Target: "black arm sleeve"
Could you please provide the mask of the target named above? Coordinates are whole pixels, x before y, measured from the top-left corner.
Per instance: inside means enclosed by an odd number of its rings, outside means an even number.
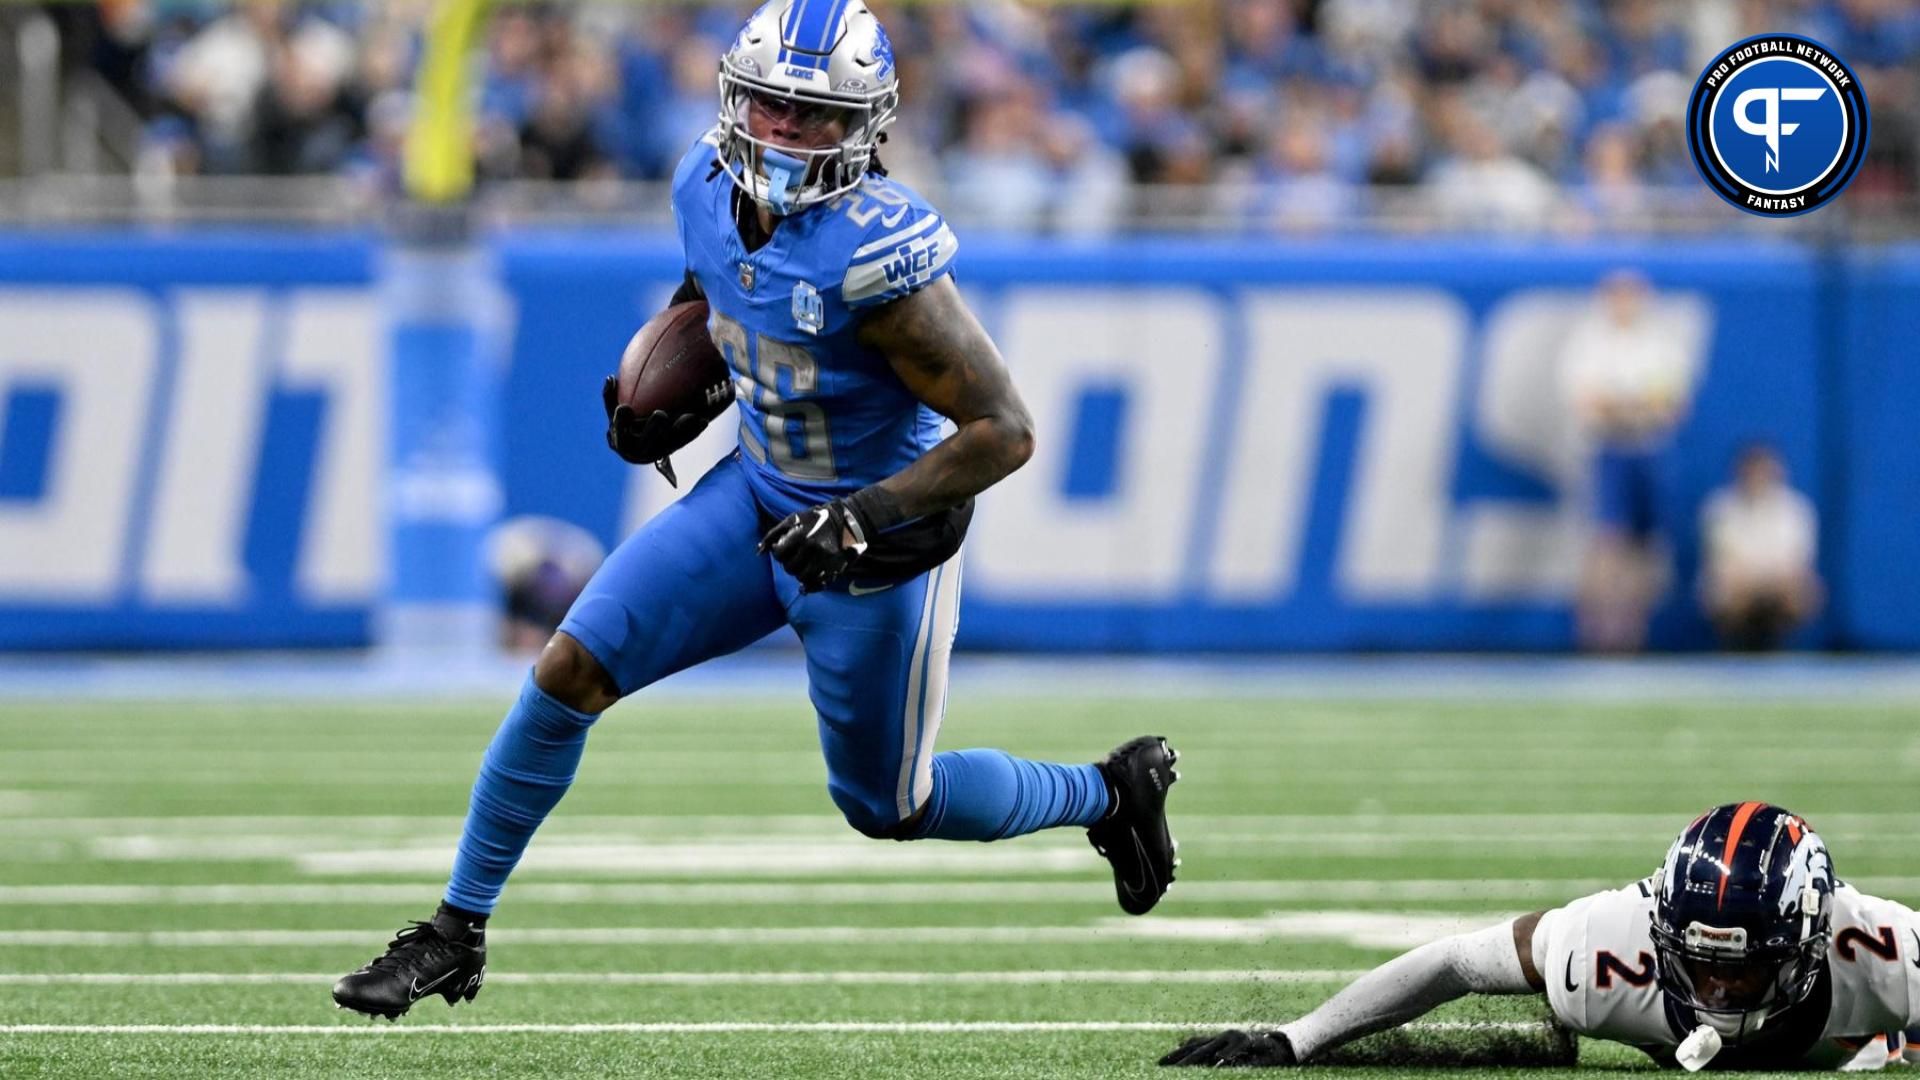
[[[705,299],[704,292],[690,271],[684,271],[683,281],[672,295],[669,306],[673,306],[692,301]]]

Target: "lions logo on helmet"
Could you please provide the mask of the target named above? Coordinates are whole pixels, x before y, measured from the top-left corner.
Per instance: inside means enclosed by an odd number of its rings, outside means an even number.
[[[1779,807],[1749,801],[1717,807],[1693,822],[1674,843],[1654,881],[1656,900],[1651,929],[1660,987],[1672,1002],[1737,1045],[1782,1012],[1806,1000],[1818,980],[1831,938],[1836,880],[1825,844],[1802,819]]]
[[[718,145],[723,168],[733,183],[761,206],[784,216],[837,197],[857,187],[871,166],[883,131],[891,124],[898,102],[898,84],[890,41],[879,21],[859,0],[771,0],[751,15],[720,63]],[[792,107],[834,110],[845,122],[845,133],[832,145],[810,148],[774,145],[749,133],[747,119],[748,104],[757,96]]]

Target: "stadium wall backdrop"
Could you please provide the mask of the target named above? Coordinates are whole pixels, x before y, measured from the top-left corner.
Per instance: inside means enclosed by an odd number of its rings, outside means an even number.
[[[1686,648],[1709,641],[1693,605],[1693,511],[1746,440],[1771,440],[1822,515],[1822,571],[1834,591],[1827,613],[1795,640],[1805,646],[1920,648],[1920,451],[1909,422],[1920,405],[1920,246],[1826,255],[1783,243],[1564,246],[1434,240],[1271,246],[1149,239],[1081,246],[969,239],[961,279],[1007,355],[1043,433],[1037,459],[983,501],[968,550],[962,643],[991,649],[1565,649],[1589,493],[1582,453],[1557,405],[1556,350],[1599,277],[1622,266],[1642,270],[1658,290],[1657,315],[1694,356],[1701,375],[1666,493],[1679,581],[1655,621],[1655,645]],[[597,387],[635,326],[661,306],[681,270],[670,236],[526,232],[494,242],[506,355],[496,474],[447,491],[392,485],[384,439],[390,340],[376,237],[253,232],[171,237],[108,233],[0,237],[0,644],[0,648],[334,646],[363,644],[389,581],[426,570],[389,564],[382,506],[427,504],[457,518],[542,513],[578,522],[610,545],[676,494],[604,450]],[[722,417],[681,462],[684,477],[727,450],[735,424]]]

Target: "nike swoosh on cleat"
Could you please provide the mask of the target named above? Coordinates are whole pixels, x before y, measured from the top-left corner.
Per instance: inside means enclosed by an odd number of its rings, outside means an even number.
[[[1134,843],[1140,874],[1140,881],[1138,885],[1122,882],[1122,886],[1131,897],[1147,894],[1152,886],[1153,877],[1149,870],[1150,860],[1144,846],[1137,832],[1130,830],[1129,834]]]
[[[438,986],[446,981],[459,971],[456,967],[424,987],[420,986],[417,977],[413,982],[411,988],[411,1000],[417,1000]]]
[[[1565,977],[1565,987],[1568,992],[1577,992],[1579,988],[1573,979],[1573,966],[1575,957],[1570,954],[1567,961]]]

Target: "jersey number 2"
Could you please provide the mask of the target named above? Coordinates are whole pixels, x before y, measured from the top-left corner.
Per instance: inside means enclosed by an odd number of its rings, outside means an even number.
[[[742,324],[714,311],[711,334],[738,378],[751,388],[751,403],[762,416],[762,440],[746,429],[754,422],[750,412],[742,415],[740,443],[747,453],[763,464],[770,458],[775,468],[792,479],[809,482],[830,482],[837,479],[826,412],[816,402],[784,400],[780,392],[781,375],[784,370],[791,395],[812,394],[818,387],[818,367],[812,354],[800,346],[751,334]]]
[[[1892,926],[1881,926],[1872,934],[1858,927],[1848,927],[1840,931],[1834,941],[1835,949],[1845,961],[1854,962],[1859,961],[1859,951],[1864,950],[1883,961],[1891,962],[1897,959],[1898,947]]]
[[[1616,978],[1636,988],[1648,986],[1655,980],[1655,962],[1653,956],[1644,951],[1639,952],[1637,959],[1638,967],[1630,967],[1612,952],[1602,950],[1597,952],[1595,960],[1595,984],[1598,989],[1605,990],[1612,989]]]

